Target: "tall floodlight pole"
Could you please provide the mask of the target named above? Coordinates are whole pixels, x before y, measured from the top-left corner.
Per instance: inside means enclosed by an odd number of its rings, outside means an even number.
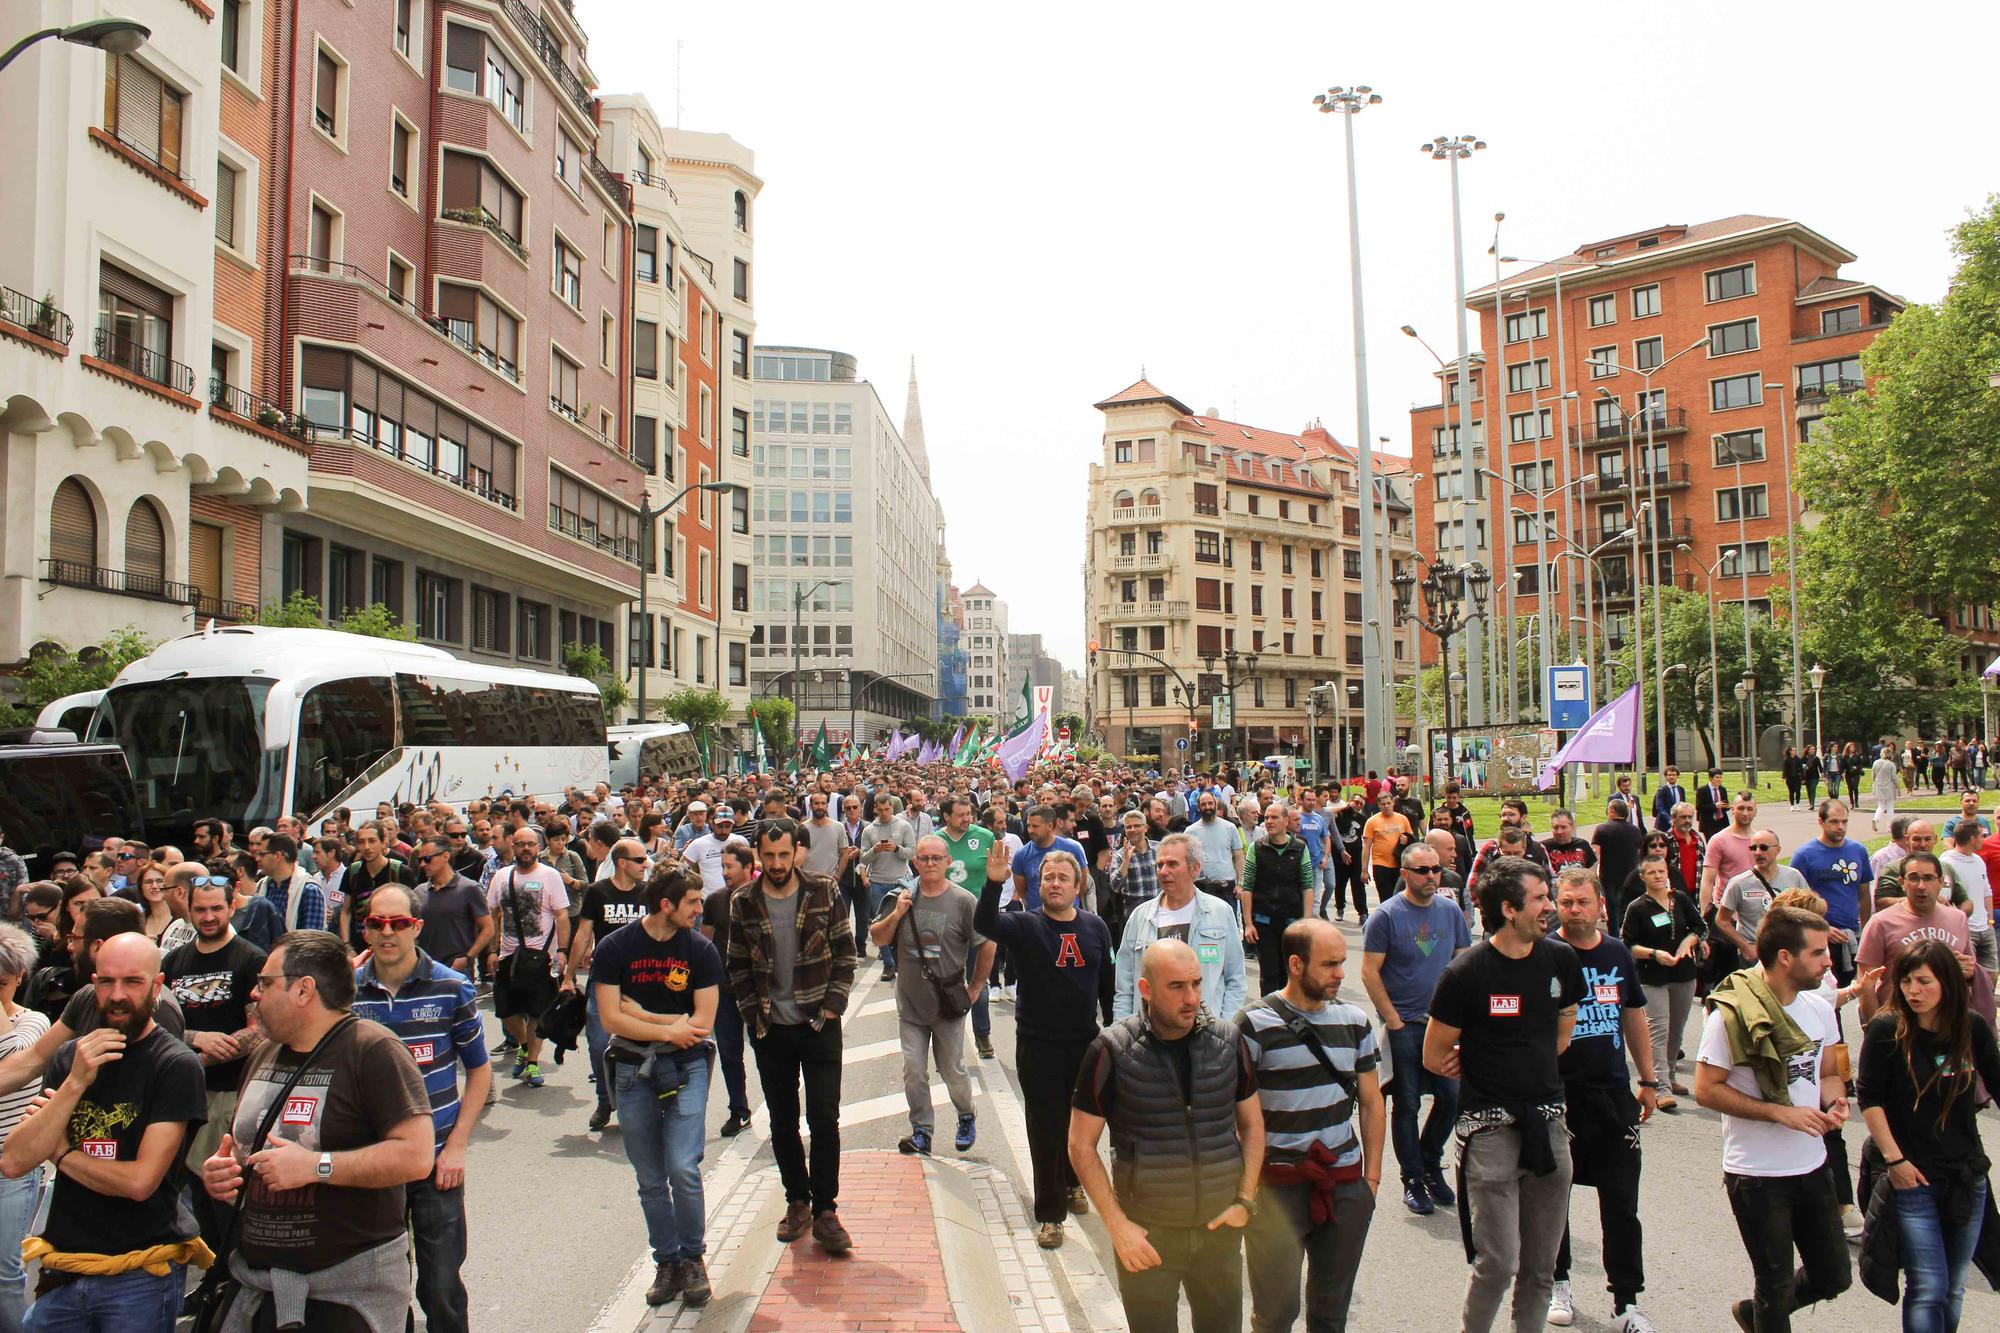
[[[1495,392],[1486,407],[1490,444],[1488,453],[1496,462],[1491,471],[1497,478],[1501,513],[1497,535],[1497,586],[1502,599],[1502,667],[1506,681],[1500,703],[1508,721],[1518,720],[1521,705],[1515,643],[1516,575],[1512,559],[1511,432],[1502,435],[1496,428],[1507,417],[1509,385],[1505,381],[1505,349],[1508,343],[1501,280],[1502,257],[1499,246],[1499,230],[1505,212],[1495,212],[1494,242],[1488,253],[1493,257],[1495,330],[1493,344],[1498,354],[1490,357],[1495,373]],[[1533,354],[1531,341],[1528,356],[1532,370]]]
[[[1353,118],[1365,107],[1381,103],[1382,97],[1365,85],[1331,88],[1312,99],[1322,113],[1341,113],[1344,129],[1351,295],[1356,391],[1356,449],[1361,500],[1362,616],[1365,626],[1381,624],[1386,614],[1378,601],[1377,582],[1373,575],[1378,557],[1377,543],[1386,543],[1376,524],[1373,440],[1369,411],[1366,344]],[[1366,768],[1387,772],[1393,726],[1393,691],[1385,689],[1385,664],[1380,633],[1370,628],[1363,636],[1363,735]]]
[[[1459,163],[1487,146],[1484,141],[1469,135],[1441,136],[1419,147],[1434,160],[1448,162],[1450,171],[1459,397],[1459,421],[1462,450],[1462,509],[1465,514],[1462,536],[1462,565],[1469,566],[1479,561],[1476,551],[1476,469],[1471,440],[1471,395],[1463,233],[1460,200]],[[1486,684],[1482,658],[1485,638],[1483,621],[1474,617],[1465,623],[1463,652],[1467,689],[1468,724],[1478,726],[1487,722]]]
[[[1789,425],[1792,411],[1788,385],[1766,382],[1764,392],[1776,394],[1780,410],[1783,474],[1782,490],[1785,505],[1791,656],[1792,724],[1795,744],[1802,724],[1801,640],[1798,599],[1798,559],[1794,521],[1797,502],[1792,488],[1793,479]],[[1739,507],[1742,500],[1739,487]],[[1818,741],[1816,726],[1815,745]]]

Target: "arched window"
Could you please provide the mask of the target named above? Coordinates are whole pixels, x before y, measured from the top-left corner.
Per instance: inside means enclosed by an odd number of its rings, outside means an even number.
[[[743,191],[739,190],[734,193],[734,206],[735,226],[740,231],[748,232],[749,205],[747,196]]]
[[[50,560],[71,567],[70,574],[81,573],[76,567],[94,569],[98,561],[98,538],[95,506],[87,489],[77,477],[71,477],[62,482],[55,493],[50,517]]]
[[[1133,497],[1131,492],[1122,490],[1114,496],[1113,506],[1115,510],[1123,510],[1130,509],[1133,505]]]
[[[165,525],[158,508],[152,500],[143,497],[134,502],[128,516],[125,543],[125,568],[128,591],[162,593],[167,579]]]
[[[1150,488],[1141,493],[1140,500],[1141,505],[1158,507],[1161,503],[1161,496],[1156,490]]]

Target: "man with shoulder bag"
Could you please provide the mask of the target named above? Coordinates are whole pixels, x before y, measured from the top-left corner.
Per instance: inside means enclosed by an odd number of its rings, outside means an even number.
[[[559,956],[567,950],[569,935],[568,896],[558,871],[539,861],[539,837],[525,826],[511,834],[512,862],[494,875],[488,890],[489,911],[499,923],[498,963],[493,991],[496,1012],[507,1035],[519,1044],[511,1076],[537,1088],[545,1083],[539,1064],[542,1040],[536,1024],[558,995],[574,992],[574,980],[565,975],[558,984]]]

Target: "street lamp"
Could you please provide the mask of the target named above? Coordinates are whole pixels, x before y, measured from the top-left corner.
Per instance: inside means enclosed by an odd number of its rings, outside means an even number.
[[[1746,784],[1754,789],[1757,779],[1755,753],[1756,724],[1755,719],[1755,693],[1757,678],[1754,670],[1747,667],[1736,688],[1737,695],[1743,706],[1743,719],[1745,746],[1744,756]]]
[[[1321,113],[1340,113],[1344,131],[1352,317],[1356,390],[1356,431],[1357,481],[1361,493],[1362,617],[1365,624],[1380,620],[1379,593],[1375,573],[1378,560],[1387,560],[1378,548],[1387,544],[1377,526],[1375,513],[1373,450],[1368,391],[1362,267],[1355,154],[1354,119],[1366,107],[1379,104],[1383,98],[1365,84],[1351,87],[1332,87],[1312,99]],[[1369,763],[1380,768],[1383,726],[1376,720],[1382,711],[1383,689],[1387,668],[1378,634],[1371,632],[1364,636],[1362,669]]]
[[[1713,582],[1716,570],[1738,547],[1721,547],[1716,561],[1704,567],[1688,543],[1677,543],[1675,551],[1688,554],[1691,558],[1690,564],[1702,572],[1704,579],[1704,592],[1708,625],[1712,710],[1712,732],[1716,747],[1721,747],[1719,691],[1719,662],[1715,631],[1715,605],[1713,595]]]
[[[1419,146],[1420,151],[1435,161],[1448,162],[1450,175],[1458,365],[1460,442],[1462,447],[1462,494],[1467,507],[1476,500],[1475,466],[1471,451],[1471,395],[1463,233],[1460,200],[1459,163],[1488,146],[1484,141],[1470,135],[1440,136]],[[1483,664],[1480,657],[1483,641],[1476,622],[1468,622],[1465,663],[1473,721],[1485,721]],[[1473,563],[1476,525],[1469,511],[1462,536],[1464,564]]]
[[[698,490],[718,494],[733,493],[747,489],[739,481],[693,483],[683,487],[659,506],[652,506],[650,492],[645,490],[642,481],[642,497],[639,512],[639,527],[645,547],[636,562],[640,568],[640,606],[641,624],[649,651],[654,645],[654,631],[649,612],[648,579],[653,567],[654,534],[653,521],[668,512],[691,491]],[[651,662],[641,662],[638,671],[638,714],[641,722],[647,719],[647,674]],[[720,615],[720,599],[718,590],[718,620]]]
[[[1238,711],[1235,696],[1238,686],[1255,676],[1258,653],[1254,652],[1239,655],[1233,647],[1219,656],[1224,668],[1223,691],[1229,701],[1231,751],[1237,750],[1236,736]],[[1212,675],[1218,658],[1216,654],[1200,654],[1205,671]],[[1233,753],[1231,757],[1234,762],[1241,763],[1244,756],[1240,753]],[[1241,749],[1247,749],[1247,729],[1246,725]]]
[[[1426,574],[1420,583],[1413,572],[1406,569],[1393,580],[1396,622],[1412,621],[1439,640],[1441,662],[1448,668],[1450,639],[1467,625],[1484,618],[1491,577],[1482,565],[1475,562],[1454,567],[1426,565]],[[1460,674],[1448,672],[1444,709],[1447,778],[1455,769],[1455,727],[1451,684]],[[1434,781],[1427,738],[1417,737],[1419,748],[1424,757],[1424,775],[1427,781]],[[1421,588],[1425,611],[1420,615],[1413,608],[1414,594]],[[1468,594],[1472,607],[1467,609]]]
[[[56,38],[69,43],[96,48],[110,56],[121,55],[135,50],[151,36],[148,27],[134,20],[111,17],[91,20],[63,27],[50,27],[28,34],[13,44],[0,58],[0,71],[4,69],[29,47],[49,38]]]
[[[1814,749],[1821,754],[1821,762],[1825,763],[1821,727],[1821,696],[1826,672],[1824,666],[1816,663],[1809,673],[1810,682],[1814,700]],[[1982,677],[1982,692],[1990,702],[1991,677]],[[1990,736],[1990,709],[1987,714],[1987,728],[1985,734]]]

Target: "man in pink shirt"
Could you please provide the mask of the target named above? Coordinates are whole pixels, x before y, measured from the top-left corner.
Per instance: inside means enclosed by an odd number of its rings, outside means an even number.
[[[1704,914],[1714,902],[1716,894],[1733,879],[1751,869],[1754,860],[1749,844],[1757,809],[1755,795],[1746,789],[1738,794],[1730,808],[1731,823],[1708,838],[1699,890],[1699,905]]]
[[[1903,947],[1912,941],[1937,940],[1946,943],[1959,957],[1961,968],[1968,980],[1973,1008],[1992,1022],[1994,1010],[1993,976],[1976,966],[1966,913],[1939,900],[1944,886],[1943,868],[1935,853],[1912,851],[1902,864],[1904,897],[1876,910],[1864,924],[1856,959],[1863,981],[1873,974],[1873,985],[1863,985],[1858,995],[1864,1025],[1888,1000],[1890,973],[1888,966]]]

